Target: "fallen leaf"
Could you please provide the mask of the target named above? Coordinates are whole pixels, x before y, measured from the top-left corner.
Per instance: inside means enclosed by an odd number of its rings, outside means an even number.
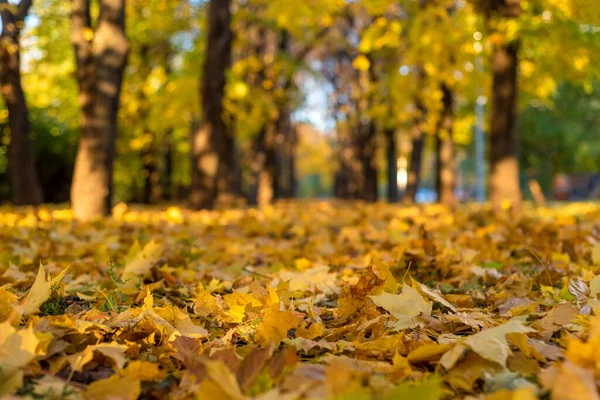
[[[583,399],[590,400],[600,400],[598,393],[593,371],[587,370],[565,360],[559,367],[552,383],[551,400],[579,400]]]
[[[198,399],[207,399],[238,400],[247,399],[242,393],[236,378],[222,361],[217,361],[205,361],[208,377],[208,378],[201,383],[198,389],[196,397]]]
[[[20,330],[15,329],[8,321],[0,323],[0,396],[11,394],[22,385],[22,374],[21,370],[37,357],[36,351],[39,341],[31,327]]]
[[[156,241],[152,240],[145,245],[143,249],[139,250],[125,266],[122,274],[121,279],[126,282],[127,287],[134,287],[141,279],[159,259],[163,251],[163,247]]]
[[[387,400],[402,399],[436,400],[438,400],[443,397],[444,393],[443,389],[441,387],[441,383],[439,379],[434,377],[422,382],[413,385],[405,383],[397,386],[389,391],[383,398]]]
[[[600,243],[596,243],[593,248],[592,253],[592,261],[594,265],[600,265]]]
[[[16,312],[23,316],[28,316],[38,312],[41,305],[49,298],[52,293],[52,289],[62,280],[66,273],[67,269],[62,270],[59,275],[52,279],[46,269],[46,267],[40,264],[36,278],[32,286],[28,292],[14,308]]]
[[[432,310],[432,303],[427,301],[413,288],[403,283],[402,292],[400,295],[385,293],[375,296],[369,296],[377,306],[382,308],[389,312],[394,317],[400,321],[394,326],[398,329],[411,326],[414,322],[414,318],[420,315],[430,315]]]
[[[256,329],[257,340],[261,345],[266,346],[270,344],[278,345],[283,339],[287,337],[289,330],[298,326],[302,319],[290,311],[280,311],[280,304],[276,304],[268,308],[261,322]]]
[[[18,300],[18,297],[14,294],[10,292],[3,288],[0,288],[0,322],[6,321],[13,312],[13,308],[12,307],[14,303]]]

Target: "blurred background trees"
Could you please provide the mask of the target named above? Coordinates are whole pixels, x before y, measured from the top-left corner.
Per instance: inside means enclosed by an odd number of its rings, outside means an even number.
[[[448,205],[473,199],[477,187],[484,188],[497,209],[518,209],[533,187],[554,198],[591,198],[598,195],[600,164],[600,129],[598,125],[600,57],[600,12],[592,0],[328,0],[291,2],[284,0],[143,0],[90,2],[86,0],[23,0],[19,3],[1,1],[2,30],[0,54],[0,82],[4,103],[0,111],[0,198],[20,205],[70,201],[78,218],[91,218],[108,213],[115,201],[154,203],[188,201],[196,208],[246,203],[262,205],[297,196],[337,197],[370,201],[439,201]],[[476,144],[477,107],[485,111],[479,123],[485,133]],[[490,179],[477,179],[477,169]],[[484,164],[476,154],[485,150]]]

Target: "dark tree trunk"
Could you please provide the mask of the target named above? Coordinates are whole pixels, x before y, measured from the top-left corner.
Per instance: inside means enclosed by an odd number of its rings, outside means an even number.
[[[190,199],[191,207],[198,209],[209,209],[213,207],[216,199],[219,163],[219,153],[224,151],[229,133],[223,117],[223,98],[226,79],[226,72],[231,63],[231,45],[232,41],[230,0],[211,0],[208,12],[208,27],[207,56],[204,66],[204,71],[201,85],[202,115],[201,127],[192,134],[192,177]]]
[[[169,128],[165,135],[165,141],[164,164],[163,185],[162,194],[164,200],[173,200],[173,151],[172,132]]]
[[[8,112],[9,124],[11,135],[11,140],[9,148],[9,162],[11,182],[14,203],[18,205],[39,205],[42,201],[42,192],[36,171],[31,141],[29,136],[30,132],[30,126],[28,116],[28,109],[21,83],[20,64],[20,46],[19,42],[21,27],[32,3],[32,0],[22,0],[14,9],[5,1],[0,1],[2,25],[2,32],[0,38],[0,87]]]
[[[338,156],[339,154],[339,169],[335,175],[334,184],[334,196],[341,199],[350,199],[354,193],[353,183],[351,178],[352,174],[353,154],[354,153],[351,145],[350,136],[350,132],[347,131],[346,129],[337,129],[338,136],[337,140],[339,147]]]
[[[220,147],[218,150],[219,156],[217,189],[219,198],[227,202],[229,202],[240,195],[238,188],[239,186],[236,181],[237,161],[235,157],[235,142],[233,128],[228,126],[225,130],[225,134],[220,142]]]
[[[358,154],[359,168],[356,178],[358,182],[358,188],[356,198],[371,202],[377,201],[378,188],[377,175],[377,169],[375,164],[376,148],[376,130],[373,121],[359,124],[359,129],[358,136],[355,143],[355,150]]]
[[[377,169],[375,163],[376,141],[376,132],[374,123],[370,121],[365,123],[358,122],[356,127],[350,133],[349,137],[342,138],[340,169],[336,175],[335,190],[336,197],[348,199],[358,199],[372,202],[377,201]]]
[[[384,131],[386,142],[386,149],[387,171],[387,199],[389,203],[394,203],[398,201],[398,193],[397,170],[397,155],[396,134],[395,129],[389,128]]]
[[[75,52],[77,68],[77,77],[80,89],[80,102],[82,110],[81,135],[76,161],[71,192],[71,199],[74,215],[78,219],[87,220],[108,215],[111,209],[113,179],[112,175],[117,133],[117,118],[123,73],[127,58],[128,45],[125,33],[125,0],[99,0],[100,10],[97,23],[92,25],[89,0],[72,0],[72,33],[71,37]],[[89,35],[95,25],[95,33]]]
[[[298,139],[296,127],[292,126],[290,129],[288,139],[286,142],[287,147],[286,152],[288,161],[286,167],[288,169],[287,176],[288,192],[289,198],[293,198],[297,196],[297,186],[296,163],[296,147]]]
[[[158,167],[158,152],[153,141],[151,142],[143,152],[142,157],[144,171],[144,204],[158,204],[162,198],[162,189],[160,183],[160,171]]]
[[[423,132],[423,128],[425,116],[425,108],[419,103],[417,103],[416,114],[411,130],[411,134],[412,148],[408,173],[406,191],[403,198],[403,203],[411,204],[416,201],[416,195],[421,176],[422,164],[422,156],[425,138],[425,133]]]
[[[453,109],[453,95],[450,89],[446,85],[442,85],[443,99],[443,109],[437,129],[436,136],[436,167],[437,171],[436,178],[436,187],[438,195],[438,202],[451,206],[455,204],[456,200],[454,192],[456,184],[456,165],[454,144],[452,135],[453,135],[454,112]]]
[[[276,176],[277,162],[277,158],[274,141],[275,137],[274,126],[271,125],[266,127],[255,137],[253,147],[252,178],[253,181],[250,189],[249,204],[253,205],[264,206],[272,203],[278,189]]]
[[[155,134],[151,133],[151,139],[144,147],[141,152],[141,158],[143,167],[144,179],[143,193],[142,202],[146,204],[155,204],[159,202],[161,198],[160,173],[158,166],[158,153]],[[142,130],[143,135],[151,131],[151,124],[148,120],[150,110],[148,100],[143,90],[139,90],[137,94],[138,107],[137,108],[137,114],[138,123]],[[140,64],[138,70],[139,75],[145,79],[150,76],[152,69],[151,61],[149,57],[150,46],[146,44],[140,47],[139,52]]]
[[[296,139],[294,129],[292,125],[289,112],[287,108],[283,108],[280,113],[276,123],[277,130],[275,139],[276,145],[277,171],[277,191],[274,198],[290,198],[294,197],[295,191],[295,158],[295,145]]]
[[[521,207],[521,192],[519,184],[519,173],[518,160],[516,152],[517,135],[516,128],[516,118],[518,51],[519,45],[517,41],[496,48],[493,55],[493,93],[491,113],[490,136],[491,145],[490,154],[491,173],[490,178],[490,200],[495,211],[500,211],[503,207],[503,203],[510,202],[512,210],[518,212]]]

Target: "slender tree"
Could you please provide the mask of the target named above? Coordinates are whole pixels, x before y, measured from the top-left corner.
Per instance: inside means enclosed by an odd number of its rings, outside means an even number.
[[[113,182],[112,176],[117,130],[117,116],[119,105],[122,79],[128,51],[128,44],[125,34],[125,0],[100,0],[98,17],[95,25],[92,21],[90,9],[90,0],[72,0],[72,42],[75,52],[77,68],[77,77],[80,89],[81,123],[81,136],[78,149],[71,191],[71,200],[75,217],[84,221],[110,214]]]
[[[389,203],[394,203],[398,201],[398,186],[397,175],[398,171],[397,164],[397,154],[396,133],[394,128],[386,128],[384,132],[385,140],[387,167],[387,199]]]
[[[436,178],[436,186],[439,202],[446,205],[454,205],[456,201],[454,192],[456,184],[456,167],[455,152],[453,138],[453,124],[454,116],[453,105],[454,101],[452,92],[445,83],[442,87],[443,99],[442,97],[443,109],[442,114],[438,123],[436,135],[436,167],[437,171]]]
[[[208,37],[205,64],[201,83],[202,119],[200,128],[192,134],[192,178],[190,198],[191,206],[197,209],[213,208],[217,194],[217,183],[219,163],[219,155],[227,145],[228,130],[223,117],[223,97],[226,80],[226,71],[231,63],[231,45],[232,41],[230,0],[211,0],[208,11]]]
[[[522,198],[519,183],[519,169],[516,149],[517,141],[516,121],[518,56],[519,40],[515,39],[495,46],[492,58],[493,79],[490,133],[490,164],[491,168],[490,183],[490,199],[495,210],[501,210],[504,202],[509,201],[514,211],[520,211]],[[491,0],[489,14],[504,18],[517,18],[520,14],[520,0]]]
[[[406,192],[403,197],[403,202],[407,204],[415,203],[416,199],[416,195],[421,176],[422,166],[422,157],[425,141],[426,134],[424,131],[425,117],[426,111],[420,100],[416,100],[416,110],[411,129],[411,137],[412,147],[408,172]]]
[[[248,199],[249,204],[263,206],[270,204],[278,191],[277,168],[277,147],[275,142],[277,125],[272,120],[264,120],[260,129],[253,139],[253,153],[251,165],[252,173],[251,182]],[[272,68],[277,56],[279,36],[276,31],[260,26],[257,30],[253,46],[257,58],[262,59],[263,63],[260,69],[250,77],[251,81],[264,85],[271,73]]]
[[[0,5],[0,14],[2,22],[2,31],[0,37],[0,87],[8,112],[11,139],[9,150],[10,173],[14,204],[20,205],[31,204],[36,205],[42,203],[42,192],[36,171],[30,135],[30,126],[26,101],[21,83],[20,60],[20,33],[29,10],[32,4],[32,0],[21,0],[17,6],[9,4],[7,0],[1,0]]]

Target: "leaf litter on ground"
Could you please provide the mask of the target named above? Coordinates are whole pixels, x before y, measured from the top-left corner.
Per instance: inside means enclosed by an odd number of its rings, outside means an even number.
[[[282,399],[526,399],[599,399],[600,362],[600,204],[583,203],[527,210],[520,220],[497,218],[482,206],[463,206],[453,210],[437,205],[407,207],[353,202],[309,202],[295,201],[264,208],[193,212],[175,207],[165,209],[117,206],[113,217],[87,224],[73,220],[69,210],[48,207],[0,209],[0,396],[66,399]]]

